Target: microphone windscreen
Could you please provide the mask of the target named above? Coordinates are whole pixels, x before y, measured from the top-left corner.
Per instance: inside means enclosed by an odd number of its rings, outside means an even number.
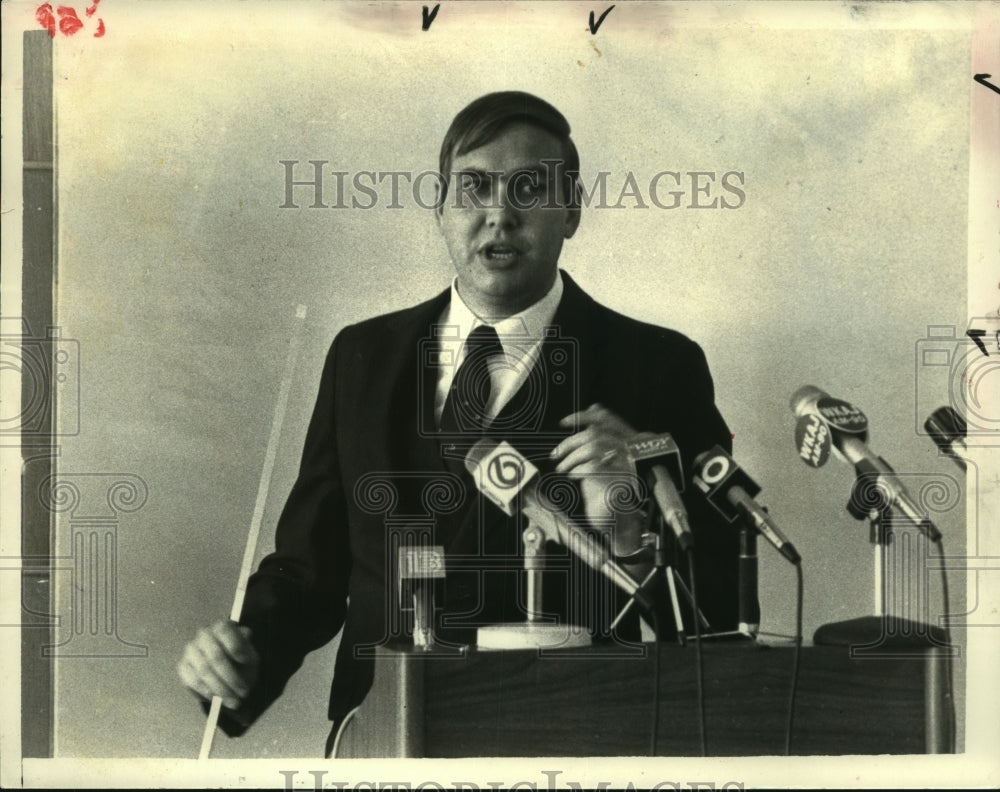
[[[484,460],[497,449],[500,443],[490,438],[482,438],[473,445],[468,452],[465,458],[465,464],[467,471],[471,474],[475,474]]]
[[[939,445],[943,442],[947,443],[957,438],[967,436],[967,424],[960,414],[953,408],[948,405],[937,409],[928,417],[924,424],[925,429]]]
[[[644,476],[655,465],[663,465],[669,473],[677,490],[682,493],[684,486],[684,480],[679,448],[670,434],[665,433],[660,435],[640,437],[627,442],[627,450],[630,461],[638,476]]]
[[[825,397],[829,398],[828,394],[822,390],[812,385],[805,385],[794,392],[790,400],[790,407],[795,415],[800,417],[808,405],[814,404],[820,399]]]

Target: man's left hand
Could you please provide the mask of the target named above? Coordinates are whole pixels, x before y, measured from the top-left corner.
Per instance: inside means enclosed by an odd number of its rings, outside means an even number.
[[[555,471],[579,481],[586,515],[594,527],[606,526],[614,518],[614,544],[616,554],[628,554],[639,546],[642,521],[638,513],[624,514],[609,507],[606,489],[609,485],[620,484],[635,474],[628,455],[627,444],[637,433],[634,429],[610,409],[595,403],[583,410],[564,417],[560,422],[561,427],[578,426],[580,430],[560,442],[551,453],[551,458],[557,462]]]

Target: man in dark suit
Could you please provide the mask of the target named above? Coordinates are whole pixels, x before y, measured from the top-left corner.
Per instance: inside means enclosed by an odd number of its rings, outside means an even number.
[[[580,223],[577,154],[566,119],[551,105],[527,93],[505,92],[481,97],[457,115],[442,144],[440,170],[443,178],[436,217],[457,273],[452,288],[423,304],[342,329],[333,343],[325,365],[298,476],[276,530],[276,547],[250,579],[240,624],[223,621],[198,633],[178,666],[183,682],[200,697],[223,696],[222,728],[239,734],[276,698],[308,652],[330,641],[343,627],[328,712],[335,725],[363,699],[372,681],[373,649],[406,633],[396,605],[396,552],[401,543],[427,543],[443,547],[448,570],[437,627],[440,639],[455,644],[474,642],[476,626],[525,619],[520,519],[506,516],[481,497],[462,460],[480,437],[508,441],[548,471],[571,481],[577,520],[604,535],[610,549],[637,580],[652,567],[641,550],[642,512],[609,504],[609,482],[622,482],[631,472],[625,444],[640,431],[669,432],[678,444],[686,472],[697,454],[717,444],[731,449],[730,433],[714,405],[713,384],[701,348],[678,333],[630,319],[596,303],[558,266],[559,254]],[[737,536],[699,497],[685,499],[694,529],[700,605],[715,631],[736,627]],[[594,596],[595,577],[579,573],[579,563],[551,544],[552,567],[543,586],[543,609],[553,617],[582,623],[596,640],[638,640],[638,620],[614,632],[608,626],[623,598]]]

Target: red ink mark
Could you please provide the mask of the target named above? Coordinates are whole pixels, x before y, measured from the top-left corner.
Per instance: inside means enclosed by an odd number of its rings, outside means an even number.
[[[731,440],[736,438],[734,433],[731,433]]]
[[[48,31],[51,38],[55,38],[56,23],[51,4],[45,3],[38,7],[35,16],[40,26]]]
[[[57,28],[64,36],[72,36],[85,27],[74,8],[67,6],[58,6],[54,15],[51,3],[43,3],[36,9],[35,16],[40,26],[48,31],[51,38],[55,38]],[[96,29],[93,36],[99,38],[104,36],[106,31],[103,19],[98,19]],[[97,9],[101,0],[93,0],[93,4],[85,10],[86,17],[91,18]]]
[[[64,35],[71,36],[83,28],[83,24],[74,9],[66,6],[60,6],[56,9],[59,17],[59,29]]]

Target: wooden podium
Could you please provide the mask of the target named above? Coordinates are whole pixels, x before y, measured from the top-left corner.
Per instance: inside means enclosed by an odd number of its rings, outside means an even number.
[[[342,727],[335,754],[339,757],[435,757],[640,756],[649,754],[655,655],[652,647],[595,646],[572,650],[469,651],[465,656],[381,649],[376,660],[375,679],[367,698]],[[803,755],[944,753],[954,751],[947,657],[938,650],[878,657],[851,658],[848,647],[803,646],[795,710],[792,753]],[[785,732],[794,648],[790,645],[707,641],[703,647],[707,749],[710,756],[782,755],[785,748]],[[658,755],[700,756],[697,720],[695,648],[662,644]]]

